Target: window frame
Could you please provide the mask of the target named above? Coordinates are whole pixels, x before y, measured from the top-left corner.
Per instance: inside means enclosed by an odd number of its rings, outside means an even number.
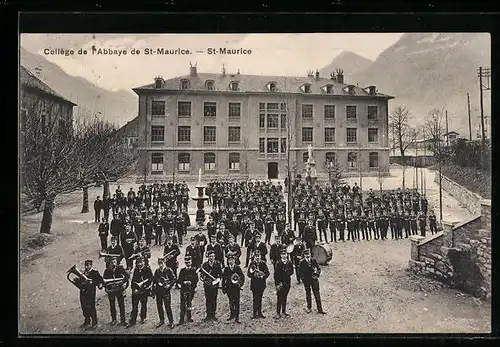
[[[215,152],[205,152],[203,157],[204,159],[203,164],[204,162],[204,170],[207,171],[214,171],[216,170],[216,166],[217,160]],[[213,158],[213,162],[211,161],[207,161],[207,158]],[[207,166],[208,163],[208,168]],[[213,164],[213,168],[212,166]]]
[[[314,117],[314,108],[313,104],[301,104],[301,115],[302,119],[308,120],[312,120]],[[305,112],[304,108],[305,106],[310,107],[310,116],[308,115],[305,116]]]
[[[266,152],[266,138],[264,137],[259,137],[259,154],[265,154]]]
[[[379,118],[379,114],[378,109],[379,109],[378,105],[367,105],[367,117],[368,121],[377,121]],[[375,114],[375,118],[371,117],[370,116],[370,110],[371,108],[375,108],[376,112]]]
[[[204,101],[203,104],[203,115],[206,120],[206,118],[213,119],[217,117],[217,102],[215,101]],[[213,115],[211,114],[207,114],[207,107],[214,107],[215,110]],[[211,105],[208,105],[209,104]]]
[[[378,128],[368,128],[367,131],[367,139],[368,143],[379,143],[379,139],[378,132],[379,134]],[[374,129],[375,131],[376,137],[375,141],[370,141],[370,134]]]
[[[229,170],[240,171],[241,157],[240,153],[236,152],[230,152],[228,158],[229,166]],[[234,159],[236,156],[238,160],[236,162]],[[233,165],[236,164],[238,165]]]
[[[356,144],[358,141],[357,130],[359,129],[355,128],[346,128],[346,143],[351,144]],[[354,134],[355,140],[353,141],[349,141],[349,130],[354,130],[355,132],[355,136]]]
[[[327,120],[335,120],[336,112],[336,108],[335,104],[324,104],[324,119]],[[333,110],[333,117],[327,117],[327,109],[331,107]]]
[[[181,79],[180,82],[180,89],[182,90],[186,90],[190,89],[190,83],[189,79]]]
[[[379,160],[380,156],[378,152],[370,152],[369,155],[369,168],[379,168]],[[372,158],[375,157],[376,159],[376,166],[372,166]]]
[[[166,102],[163,100],[152,100],[151,103],[151,115],[154,116],[165,116],[166,112]],[[163,106],[159,108],[161,113],[156,113],[158,110],[158,108],[154,106],[159,104],[157,103],[159,103]]]
[[[163,173],[165,169],[164,165],[165,159],[164,157],[164,153],[158,152],[152,152],[151,155],[151,164],[150,166],[151,174],[156,174]],[[157,158],[155,159],[161,158],[161,162],[157,162],[157,163],[154,162],[155,157]],[[161,169],[159,166],[161,163]]]
[[[302,127],[301,133],[302,137],[301,135],[302,142],[311,143],[313,142],[314,138],[314,128],[312,127]],[[310,140],[306,139],[305,138],[307,134],[306,132],[310,131]]]
[[[215,126],[209,125],[207,126],[203,126],[203,143],[206,144],[212,144],[216,143],[217,139],[217,127]]]
[[[325,162],[327,163],[332,162],[332,163],[336,161],[336,153],[334,152],[326,152],[325,155]],[[332,155],[333,155],[333,160],[329,160],[329,156]]]
[[[230,120],[235,119],[233,120],[240,119],[241,119],[241,102],[228,102],[228,117]],[[238,113],[238,115],[232,115],[232,113],[231,111],[233,106],[233,111],[235,106],[239,106],[237,107]]]
[[[179,125],[177,128],[177,142],[182,143],[190,143],[191,141],[191,126]],[[188,133],[189,139],[187,140],[181,140],[181,130],[186,130],[190,131]]]
[[[279,113],[267,113],[266,116],[266,128],[269,129],[278,129],[279,127]]]
[[[357,120],[358,117],[357,116],[358,114],[357,105],[346,105],[345,107],[346,120],[349,121],[353,121]],[[348,109],[351,109],[349,108],[354,108],[355,112],[355,116],[353,117],[349,117],[349,114]]]
[[[352,151],[347,153],[347,162],[348,168],[349,170],[353,170],[358,169],[358,164],[359,166],[358,160],[359,162],[358,153],[356,152],[352,152]],[[353,157],[357,160],[353,161],[350,161],[350,158]],[[351,166],[350,162],[354,162],[356,164],[353,166]]]
[[[206,80],[205,83],[205,89],[209,91],[214,91],[215,89],[215,81],[213,80]],[[210,86],[212,87],[209,87]]]
[[[266,140],[266,153],[271,154],[279,154],[280,152],[280,143],[279,138],[275,137],[268,137]],[[277,150],[275,151],[270,151],[271,148],[275,148]]]
[[[229,84],[229,90],[232,91],[239,91],[239,82],[237,81],[231,81]],[[236,88],[233,87],[236,86]]]
[[[184,101],[180,100],[178,101],[177,102],[177,117],[180,118],[190,118],[192,115],[192,102],[190,101]],[[187,106],[187,105],[189,106],[188,111],[189,109],[189,115],[181,115],[181,105]]]
[[[178,163],[177,168],[178,166],[178,171],[186,171],[186,172],[190,171],[190,163],[191,157],[190,153],[186,152],[179,152],[177,155],[177,159]],[[187,162],[181,160],[182,157],[187,157]]]
[[[241,127],[239,126],[228,126],[228,142],[231,143],[240,143],[241,141]],[[237,130],[238,132],[237,140],[231,139],[231,130]]]
[[[165,141],[165,126],[161,125],[152,125],[150,126],[151,136],[151,143],[164,143]],[[162,137],[161,135],[161,140],[157,139],[155,139],[155,136],[159,136],[157,133],[156,135],[154,130],[157,130],[161,129]],[[154,129],[155,128],[157,129]]]
[[[325,143],[335,143],[335,127],[325,127],[324,129],[324,133],[325,139],[324,137]],[[327,130],[332,130],[333,134],[332,136],[332,140],[327,140]]]

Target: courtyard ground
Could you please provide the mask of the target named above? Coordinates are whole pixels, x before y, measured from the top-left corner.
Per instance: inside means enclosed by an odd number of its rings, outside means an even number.
[[[93,212],[81,215],[81,193],[76,192],[60,198],[55,212],[52,236],[41,237],[37,234],[42,213],[23,216],[21,220],[20,269],[20,334],[70,333],[108,334],[278,334],[313,333],[488,333],[491,328],[491,309],[490,305],[432,280],[412,275],[406,270],[410,256],[410,244],[408,239],[399,240],[371,241],[332,243],[333,259],[323,270],[320,280],[321,294],[326,316],[305,312],[305,296],[303,287],[294,281],[288,298],[289,319],[273,319],[276,300],[271,275],[263,299],[263,311],[267,318],[263,320],[250,320],[252,308],[248,279],[243,288],[241,300],[241,325],[225,322],[229,312],[227,296],[219,292],[217,311],[219,323],[203,323],[205,303],[202,285],[199,284],[193,302],[193,322],[181,327],[154,329],[158,319],[154,298],[148,300],[148,318],[144,325],[139,324],[130,329],[110,325],[109,303],[103,290],[97,293],[98,328],[91,332],[84,332],[78,327],[83,321],[77,290],[66,278],[66,271],[75,263],[82,269],[84,259],[93,259],[96,268],[103,274],[104,260],[98,259],[99,247],[97,224],[93,223]],[[468,214],[444,191],[444,218],[461,220]],[[179,290],[172,289],[172,306],[176,323],[179,316]],[[386,179],[384,188],[400,186],[397,169],[393,171],[394,176]],[[363,189],[379,189],[375,178],[363,178]],[[428,194],[431,205],[435,203],[436,188],[431,185],[432,179],[428,176]],[[162,253],[162,247],[152,247],[152,268],[156,268],[156,260]],[[93,188],[90,192],[91,204],[97,195],[102,195],[102,188]],[[131,311],[129,291],[126,301],[127,322]],[[137,185],[122,183],[121,187],[124,192]],[[190,202],[190,212],[194,212],[194,203]],[[178,259],[183,266],[183,256]],[[194,184],[190,192],[195,193]]]

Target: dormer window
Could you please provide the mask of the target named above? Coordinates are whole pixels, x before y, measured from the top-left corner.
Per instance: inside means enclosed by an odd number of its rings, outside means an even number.
[[[157,88],[157,89],[162,87],[162,80],[158,79],[156,80],[155,81],[155,88]]]
[[[239,83],[236,81],[234,81],[230,83],[229,88],[232,91],[238,91],[239,89]]]
[[[354,85],[349,85],[344,88],[343,89],[345,93],[352,95],[354,94]]]
[[[300,88],[303,93],[310,93],[311,91],[311,85],[309,84],[303,84]]]
[[[205,86],[206,84],[206,89],[211,91],[214,90],[214,81],[210,80],[208,81],[206,81]]]
[[[333,94],[333,85],[330,84],[325,86],[325,90],[327,94]]]
[[[276,82],[269,82],[267,85],[267,89],[272,92],[274,92],[278,89],[276,87]]]
[[[185,80],[181,80],[181,89],[185,90],[188,89],[189,89],[189,80],[183,79]]]

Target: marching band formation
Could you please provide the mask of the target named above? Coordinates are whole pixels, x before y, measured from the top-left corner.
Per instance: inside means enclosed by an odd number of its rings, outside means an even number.
[[[163,182],[140,186],[136,194],[132,187],[125,197],[119,186],[112,198],[97,199],[94,206],[97,221],[103,211],[105,216],[97,229],[101,245],[100,257],[104,257],[106,268],[102,276],[89,259],[85,261],[83,272],[74,266],[67,271],[67,279],[79,289],[85,329],[95,329],[98,323],[95,305],[96,289],[104,289],[108,296],[112,325],[117,324],[116,302],[118,302],[120,325],[130,327],[136,324],[138,314],[143,324],[147,315],[148,297],[156,298],[159,321],[157,327],[164,326],[166,313],[169,328],[175,327],[171,302],[171,289],[178,289],[180,294],[179,326],[192,321],[192,303],[198,283],[202,282],[206,304],[204,321],[217,321],[217,306],[219,289],[228,297],[230,314],[227,320],[240,324],[240,296],[247,276],[253,300],[253,319],[266,318],[262,311],[262,300],[272,269],[276,298],[276,318],[289,317],[287,310],[287,299],[291,286],[291,277],[295,274],[298,283],[303,283],[306,296],[307,312],[311,313],[312,303],[311,291],[315,298],[318,313],[326,314],[322,307],[319,283],[321,267],[333,257],[328,243],[327,228],[330,234],[330,241],[386,239],[389,227],[394,240],[417,233],[417,220],[421,235],[425,236],[428,221],[431,233],[436,232],[436,218],[431,210],[428,216],[428,201],[416,191],[391,191],[379,196],[371,190],[363,193],[357,185],[333,187],[297,181],[285,187],[267,182],[228,182],[214,181],[209,183],[206,190],[212,210],[205,228],[200,226],[185,248],[184,267],[179,270],[179,258],[190,221],[188,213],[189,189],[185,182],[175,184]],[[293,221],[287,222],[284,194],[289,188],[292,192]],[[158,266],[153,273],[151,266],[151,250],[153,246],[163,247],[163,257],[158,258]],[[125,297],[130,285],[132,310],[127,324],[125,313]],[[242,248],[246,248],[244,273],[241,266]],[[276,229],[275,242],[271,244],[271,237]],[[110,210],[113,217],[109,225],[108,220]],[[107,245],[109,235],[111,245]]]

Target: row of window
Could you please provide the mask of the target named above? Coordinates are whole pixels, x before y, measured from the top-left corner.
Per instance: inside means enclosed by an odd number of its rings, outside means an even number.
[[[278,126],[278,114],[282,113],[282,117],[286,117],[285,113],[287,111],[285,103],[259,103],[260,127],[264,127],[266,114],[276,119],[275,123],[273,122],[270,124],[276,124],[276,129]],[[178,101],[178,117],[191,117],[191,101]],[[217,116],[217,102],[204,102],[204,117],[212,118]],[[153,101],[152,104],[151,114],[155,116],[161,116],[165,115],[165,101]],[[228,103],[228,112],[229,118],[239,118],[241,115],[241,103]],[[301,104],[301,114],[303,119],[312,119],[314,116],[314,108],[312,104]],[[325,119],[335,119],[336,107],[332,104],[328,104],[323,106],[323,114]],[[353,120],[357,119],[358,109],[357,105],[346,105],[346,119]],[[367,109],[368,120],[378,120],[378,107],[369,105]],[[281,128],[284,128],[283,123]]]
[[[151,173],[163,173],[164,169],[164,157],[163,153],[152,153],[151,158]],[[190,171],[190,165],[191,157],[189,153],[179,153],[177,157],[177,169],[180,171]],[[204,153],[204,170],[215,170],[216,166],[216,157],[215,153]],[[240,153],[229,153],[229,170],[240,170]],[[358,152],[348,152],[347,159],[347,164],[349,169],[356,169],[358,166]],[[379,164],[379,155],[376,151],[369,153],[369,168],[377,168]],[[325,161],[327,164],[335,162],[336,156],[334,152],[327,152],[325,155]],[[273,148],[277,148],[278,142],[273,139],[267,139],[272,141],[267,144],[272,143]],[[305,164],[308,160],[308,152],[303,152],[303,161]]]
[[[163,153],[152,153],[151,158],[151,173],[163,173],[164,169],[164,157]],[[177,157],[177,169],[180,171],[190,171],[190,165],[191,157],[189,153],[179,153]],[[215,170],[216,164],[216,157],[215,153],[204,153],[204,170]],[[240,170],[240,153],[229,153],[229,170]]]
[[[203,126],[203,143],[216,143],[217,126]],[[151,142],[165,142],[165,127],[161,125],[151,126]],[[191,142],[191,126],[178,126],[178,134],[177,138],[178,142]],[[238,126],[228,126],[228,142],[233,143],[237,143],[241,141],[241,128]],[[335,143],[335,128],[331,127],[324,127],[324,143]],[[313,137],[314,131],[313,127],[302,127],[302,142],[313,142],[314,136]],[[346,143],[357,143],[357,128],[346,128]],[[368,128],[367,133],[368,143],[378,143],[378,128]]]

